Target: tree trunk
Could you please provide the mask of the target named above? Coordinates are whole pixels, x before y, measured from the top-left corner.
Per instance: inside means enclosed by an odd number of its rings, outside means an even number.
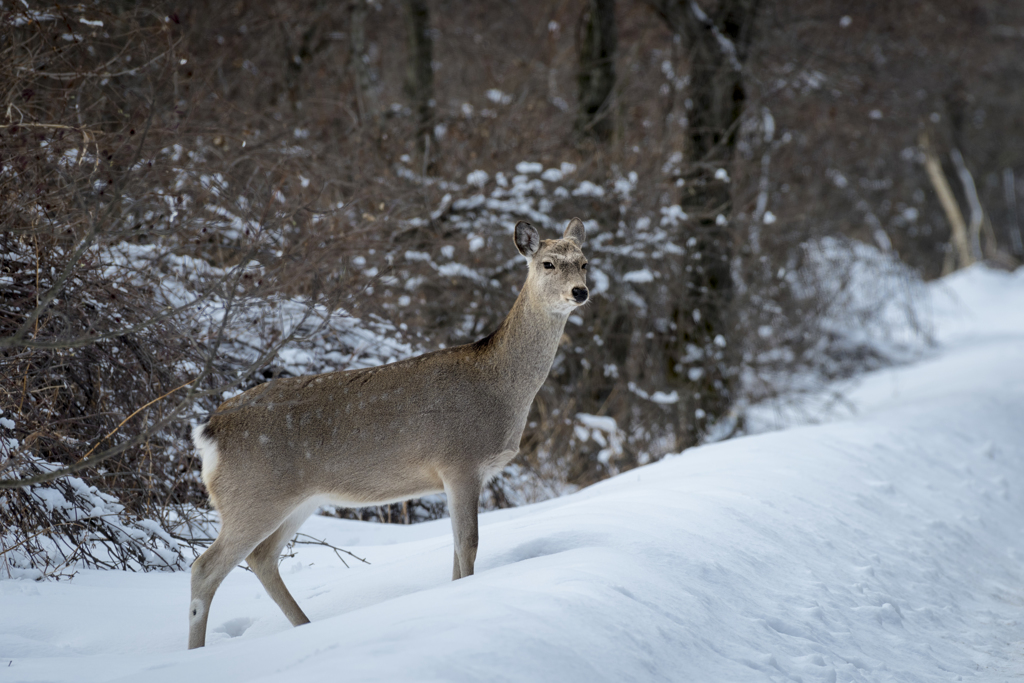
[[[353,0],[349,7],[349,66],[352,76],[359,120],[360,124],[364,126],[376,122],[377,110],[375,98],[371,89],[369,71],[365,60],[366,52],[365,22],[367,11],[367,0]]]
[[[969,209],[970,221],[968,232],[971,256],[975,262],[983,259],[981,244],[981,233],[984,220],[984,211],[980,202],[972,175],[968,169],[959,150],[955,147],[950,151],[950,156],[962,185]]]
[[[695,445],[713,421],[725,419],[733,399],[737,378],[729,369],[737,366],[732,357],[740,345],[731,339],[733,284],[730,269],[734,254],[734,236],[730,225],[733,203],[729,174],[740,119],[746,98],[742,71],[751,43],[757,0],[723,0],[712,15],[706,14],[694,0],[652,0],[652,4],[675,32],[683,36],[689,52],[690,69],[687,166],[680,205],[690,218],[681,227],[688,252],[684,256],[687,281],[682,285],[673,317],[677,330],[677,346],[669,356],[673,376],[681,383],[677,448]],[[703,366],[693,361],[693,346],[701,350]]]
[[[952,250],[948,253],[943,269],[943,275],[955,271],[957,262],[961,268],[971,265],[974,261],[970,249],[966,224],[958,203],[942,168],[940,159],[930,143],[927,133],[922,132],[919,138],[919,145],[925,156],[925,169],[950,225]]]
[[[428,155],[434,142],[433,137],[434,107],[435,107],[432,60],[432,40],[429,24],[429,11],[425,0],[403,0],[406,17],[408,48],[405,85],[407,94],[410,99],[416,122],[416,136],[417,148],[423,157],[424,167],[429,165]]]
[[[1007,207],[1009,223],[1008,224],[1008,232],[1010,237],[1012,253],[1018,257],[1024,256],[1024,243],[1022,243],[1021,235],[1018,221],[1016,195],[1014,172],[1010,166],[1003,169],[1003,177],[1004,195]]]
[[[590,135],[602,140],[609,140],[614,130],[611,107],[613,90],[615,85],[615,59],[617,43],[614,0],[588,0],[581,19],[581,30],[579,42],[579,106],[576,127],[579,134]]]
[[[315,22],[300,34],[302,35],[296,43],[288,26],[282,23],[281,28],[283,33],[286,52],[287,66],[285,75],[286,87],[289,103],[293,111],[298,111],[301,107],[301,84],[303,67],[311,58],[316,51],[313,47],[313,40],[319,27]],[[316,11],[320,12],[320,6],[316,5]]]

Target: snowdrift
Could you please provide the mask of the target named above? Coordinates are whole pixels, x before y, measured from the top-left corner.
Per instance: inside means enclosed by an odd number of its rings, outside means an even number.
[[[234,570],[215,597],[206,649],[185,651],[189,575],[83,571],[71,582],[0,581],[0,681],[317,681],[862,681],[1001,680],[1024,673],[1024,271],[1009,275],[976,267],[931,286],[931,305],[939,349],[917,363],[863,377],[838,416],[823,424],[800,426],[696,448],[557,500],[483,515],[476,576],[450,583],[452,540],[447,520],[401,528],[314,517],[302,530],[367,558],[347,569],[328,548],[302,547],[282,564],[285,581],[314,623],[294,630],[249,572]]]

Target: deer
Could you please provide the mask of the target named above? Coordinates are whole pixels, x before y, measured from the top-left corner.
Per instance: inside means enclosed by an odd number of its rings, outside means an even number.
[[[508,315],[492,334],[473,343],[443,349],[381,366],[270,380],[224,402],[191,435],[202,460],[201,478],[222,521],[217,539],[192,563],[188,649],[204,647],[211,600],[222,581],[243,558],[294,627],[310,622],[281,579],[278,567],[281,550],[313,512],[324,503],[353,508],[386,504],[443,492],[447,498],[454,539],[453,581],[473,575],[478,547],[478,504],[482,488],[517,455],[533,400],[548,376],[570,313],[587,302],[584,222],[577,217],[569,221],[561,239],[541,240],[537,229],[522,220],[514,228],[514,244],[528,262],[527,277]]]

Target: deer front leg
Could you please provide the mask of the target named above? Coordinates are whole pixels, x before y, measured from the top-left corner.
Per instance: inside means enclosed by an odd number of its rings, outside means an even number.
[[[478,543],[478,504],[481,487],[479,480],[468,478],[446,482],[445,486],[450,514],[452,521],[455,550],[453,572],[453,580],[473,575]]]

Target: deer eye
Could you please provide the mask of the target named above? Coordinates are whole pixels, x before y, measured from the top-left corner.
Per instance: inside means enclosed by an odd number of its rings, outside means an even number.
[[[546,262],[543,262],[544,268],[547,269],[554,269],[555,265],[551,262]]]
[[[586,269],[588,264],[587,263],[583,263],[581,267],[581,269],[585,270]]]

